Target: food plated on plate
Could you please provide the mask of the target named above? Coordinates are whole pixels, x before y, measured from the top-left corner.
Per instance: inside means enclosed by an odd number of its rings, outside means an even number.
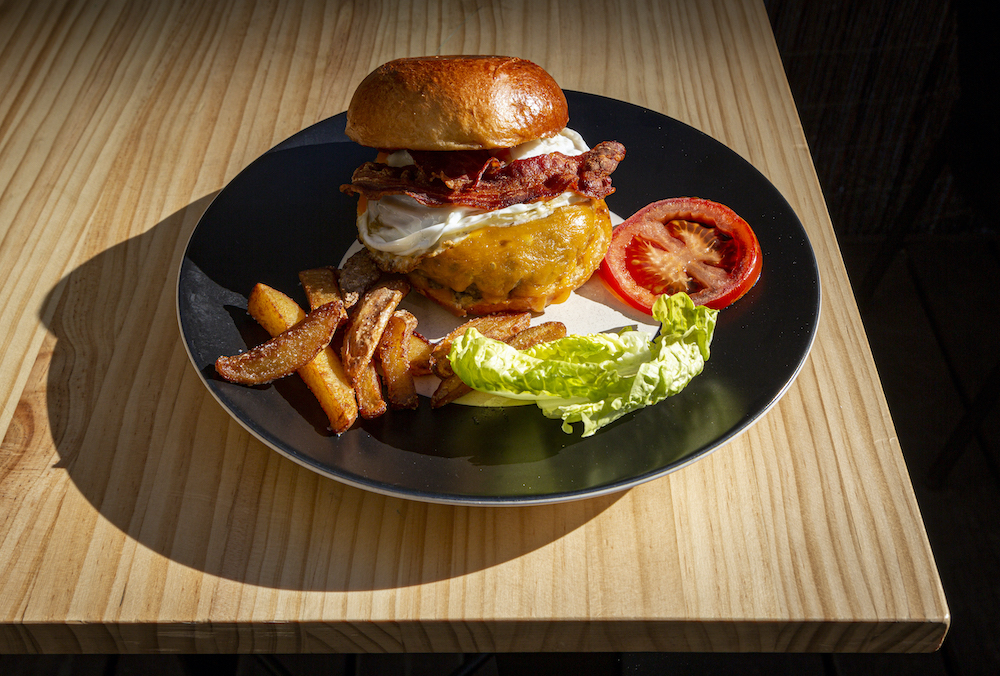
[[[524,59],[495,56],[411,57],[390,62],[374,70],[358,87],[347,110],[346,133],[353,141],[380,151],[377,158],[359,167],[342,190],[359,196],[357,227],[359,239],[383,271],[405,274],[415,289],[460,316],[507,310],[542,312],[549,303],[562,302],[598,268],[610,241],[612,226],[605,198],[614,191],[610,177],[626,153],[617,141],[602,141],[591,149],[579,134],[567,127],[568,109],[563,92],[546,70]]]
[[[305,270],[300,275],[311,307],[288,312],[314,329],[306,331],[289,324],[271,340],[298,346],[278,367],[265,363],[283,350],[256,346],[244,355],[220,358],[217,368],[224,378],[236,363],[249,373],[301,373],[328,413],[333,431],[341,434],[357,420],[420,405],[412,380],[430,372],[437,380],[430,406],[447,405],[474,389],[514,401],[534,401],[546,416],[563,419],[564,430],[581,421],[585,437],[629,412],[677,393],[704,368],[719,307],[691,301],[708,286],[726,286],[729,303],[745,293],[759,274],[759,246],[717,216],[715,202],[699,201],[700,209],[640,211],[647,228],[629,227],[628,255],[615,269],[630,272],[630,281],[651,291],[651,300],[642,308],[660,327],[656,337],[629,328],[613,333],[567,334],[566,327],[543,316],[547,307],[563,301],[594,275],[614,242],[606,198],[612,192],[611,175],[625,154],[620,143],[603,140],[593,148],[569,128],[565,97],[553,79],[534,63],[507,57],[430,57],[393,61],[377,69],[358,87],[346,117],[346,133],[359,144],[373,148],[374,159],[357,168],[341,191],[359,196],[357,222],[334,227],[356,227],[362,248],[338,269]],[[419,333],[421,319],[399,304],[413,290],[457,315],[454,330],[436,342]],[[322,362],[323,379],[304,375],[316,366],[301,360],[310,353]],[[251,296],[250,313],[256,318],[254,296],[272,297],[281,292],[258,287]],[[640,246],[660,251],[641,260],[641,275],[634,266]],[[626,302],[640,308],[610,278],[608,286]],[[295,329],[299,338],[291,340],[283,332]],[[353,404],[342,395],[353,391]]]

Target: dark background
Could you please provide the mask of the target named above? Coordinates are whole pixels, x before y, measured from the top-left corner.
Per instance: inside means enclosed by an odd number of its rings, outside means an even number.
[[[941,675],[1000,674],[1000,476],[998,465],[1000,355],[1000,250],[997,225],[1000,65],[996,43],[1000,22],[998,2],[948,2],[944,0],[827,2],[802,0],[764,0],[777,43],[853,285],[950,606],[953,624],[941,650],[929,655],[744,655],[580,654],[526,655],[196,657],[0,656],[0,673],[89,675],[224,674],[520,674],[626,675],[669,674]]]

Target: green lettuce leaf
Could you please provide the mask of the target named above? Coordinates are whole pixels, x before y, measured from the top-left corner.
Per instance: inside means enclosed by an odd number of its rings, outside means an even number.
[[[631,411],[656,403],[679,392],[702,371],[708,358],[718,311],[695,305],[685,293],[658,297],[653,307],[653,316],[663,325],[654,340],[643,332],[629,329],[617,334],[572,335],[521,352],[501,342],[487,338],[473,328],[453,342],[449,357],[453,369],[466,384],[477,390],[516,399],[533,400],[547,417],[563,419],[563,431],[572,432],[572,423],[583,422],[582,436],[586,437]]]

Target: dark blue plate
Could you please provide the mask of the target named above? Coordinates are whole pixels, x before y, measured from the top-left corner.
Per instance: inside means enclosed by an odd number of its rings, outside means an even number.
[[[628,154],[612,178],[617,191],[606,200],[612,211],[626,217],[652,201],[677,196],[699,196],[729,205],[752,225],[762,245],[764,264],[761,280],[743,299],[720,313],[710,358],[704,371],[679,395],[625,417],[588,438],[561,432],[561,421],[546,419],[536,407],[482,408],[453,405],[432,411],[426,399],[416,411],[390,412],[375,420],[361,421],[339,438],[328,431],[326,417],[304,384],[295,376],[261,388],[235,385],[217,378],[213,365],[217,356],[235,353],[268,337],[246,313],[247,295],[258,281],[287,292],[306,306],[296,275],[301,269],[338,263],[355,239],[355,199],[338,191],[359,164],[373,158],[373,151],[351,142],[344,133],[344,113],[307,128],[259,157],[222,190],[203,215],[190,240],[178,276],[178,313],[181,331],[191,359],[212,394],[236,420],[268,446],[316,472],[357,487],[394,496],[442,503],[495,505],[551,503],[617,492],[676,470],[729,442],[775,404],[801,368],[814,338],[820,311],[820,287],[816,261],[803,227],[785,199],[757,170],[721,143],[674,119],[625,102],[569,91],[570,123],[592,146],[605,139],[623,142]]]

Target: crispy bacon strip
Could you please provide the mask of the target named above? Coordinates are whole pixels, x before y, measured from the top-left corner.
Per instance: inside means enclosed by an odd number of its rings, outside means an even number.
[[[606,140],[587,152],[577,156],[568,156],[558,152],[523,159],[504,164],[494,157],[483,154],[481,165],[476,156],[465,153],[416,153],[415,160],[424,164],[415,166],[395,167],[373,162],[365,163],[354,172],[351,183],[340,187],[343,192],[360,194],[371,200],[394,194],[407,194],[426,206],[460,205],[490,210],[552,197],[566,191],[573,191],[592,198],[602,198],[614,192],[610,176],[625,155],[624,145]]]
[[[489,168],[495,171],[503,166],[503,162],[486,150],[460,151],[414,151],[409,152],[419,170],[426,177],[439,180],[452,190],[459,190],[477,184]]]

